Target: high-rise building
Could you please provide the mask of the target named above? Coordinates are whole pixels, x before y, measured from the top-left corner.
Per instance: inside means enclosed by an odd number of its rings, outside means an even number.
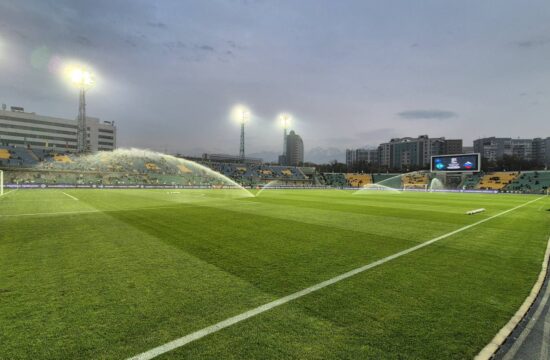
[[[464,150],[463,149],[463,140],[461,139],[446,139],[445,141],[444,150],[444,154],[462,154]]]
[[[286,154],[284,158],[285,165],[294,166],[298,166],[304,163],[304,147],[302,138],[292,130],[287,136],[286,140]]]
[[[391,152],[392,148],[390,143],[383,143],[378,146],[378,162],[380,166],[386,167],[390,167],[391,161]]]
[[[550,137],[545,138],[537,138],[533,139],[532,147],[534,160],[536,160],[538,164],[543,165],[548,168],[550,165]]]
[[[395,138],[390,140],[390,142],[381,144],[378,148],[379,161],[380,165],[395,169],[404,169],[418,167],[426,167],[430,165],[431,156],[446,154],[455,154],[462,153],[462,139],[446,139],[443,137],[435,138],[431,138],[427,135],[422,135],[416,138],[407,137],[403,138]]]
[[[48,149],[63,152],[73,152],[77,151],[77,133],[78,125],[77,120],[74,120],[38,115],[34,113],[25,112],[23,108],[15,107],[11,107],[11,110],[0,109],[0,145],[28,146],[39,149]],[[112,150],[116,148],[116,128],[112,122],[100,122],[98,118],[86,117],[88,149],[91,151]]]
[[[512,155],[525,160],[533,160],[533,139],[512,139]]]
[[[346,149],[346,163],[348,167],[352,166],[353,164],[360,163],[378,164],[379,160],[379,155],[378,149],[372,149],[361,148],[357,149]]]
[[[510,156],[515,156],[524,160],[534,160],[533,151],[533,139],[519,139],[505,138],[490,137],[474,140],[474,152],[480,153],[482,157],[491,161],[501,160],[505,155]]]

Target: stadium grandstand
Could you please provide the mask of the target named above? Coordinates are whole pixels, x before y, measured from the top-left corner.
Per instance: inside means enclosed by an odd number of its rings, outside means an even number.
[[[550,188],[550,171],[526,171],[522,172],[511,181],[506,187],[507,191],[527,193],[542,193],[546,191]]]
[[[282,185],[305,186],[314,183],[315,168],[303,168],[253,163],[228,163],[205,161],[194,162],[183,159],[148,151],[119,149],[112,152],[99,152],[94,154],[82,155],[44,150],[27,147],[3,146],[0,150],[0,168],[6,171],[6,183],[24,185],[86,185],[95,186],[108,185],[112,186],[137,185],[182,186],[213,186],[222,185],[214,174],[221,174],[245,186],[258,186],[277,179]],[[204,169],[208,169],[213,174],[207,174]],[[188,164],[196,164],[195,168]]]
[[[220,174],[244,187],[261,187],[276,181],[279,186],[304,187],[316,186],[338,188],[363,188],[373,184],[381,184],[388,188],[399,189],[430,190],[435,174],[428,171],[422,171],[403,174],[393,173],[318,173],[314,167],[283,166],[253,162],[244,163],[232,162],[219,162],[208,159],[199,159],[195,162],[147,151],[132,149],[122,149],[111,152],[100,152],[83,156],[72,153],[60,153],[50,150],[19,146],[0,146],[0,169],[5,170],[5,183],[15,185],[138,186],[222,186],[224,182],[212,174]],[[462,177],[449,177],[443,180],[444,190],[483,191],[525,193],[546,193],[550,187],[550,171],[517,171],[513,172],[493,172],[468,174]],[[203,169],[210,169],[214,171],[209,174]],[[195,164],[201,168],[193,167],[188,164]]]
[[[358,188],[363,187],[369,184],[372,184],[372,177],[370,174],[356,173],[346,173],[345,177],[349,186]]]
[[[443,188],[438,190],[471,191],[513,192],[530,193],[546,193],[550,187],[550,171],[529,171],[519,172],[493,172],[468,174],[461,178],[450,177],[444,181]],[[432,190],[432,181],[436,178],[435,174],[426,171],[401,174],[397,173],[377,174],[335,173],[326,173],[320,174],[320,184],[337,188],[358,188],[367,187],[371,184],[381,184],[388,188],[399,189]]]
[[[255,186],[265,184],[275,180],[279,181],[283,185],[295,185],[297,186],[308,185],[312,183],[311,177],[306,176],[302,169],[298,167],[251,163],[233,163],[211,162],[202,162],[202,164],[228,177],[245,186]]]
[[[430,180],[427,173],[413,173],[411,174],[407,174],[403,176],[402,185],[403,183],[403,188],[416,189],[425,189],[428,187]]]
[[[503,190],[509,185],[519,176],[519,172],[490,172],[483,175],[480,180],[478,184],[476,185],[476,189],[487,190]]]

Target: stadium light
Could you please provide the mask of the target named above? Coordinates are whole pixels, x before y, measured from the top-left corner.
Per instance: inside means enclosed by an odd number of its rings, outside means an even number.
[[[280,115],[279,114],[280,123],[283,128],[283,156],[286,157],[287,139],[287,131],[291,121],[291,117],[288,113],[284,113]]]
[[[71,64],[65,67],[64,72],[65,75],[69,80],[72,85],[78,87],[79,91],[79,108],[78,115],[77,138],[77,152],[88,152],[87,124],[86,126],[86,91],[90,89],[95,83],[94,76],[92,72],[84,66]]]
[[[287,113],[283,113],[279,115],[279,120],[280,124],[284,129],[288,129],[289,126],[292,119],[291,115]]]
[[[240,160],[244,162],[245,158],[245,123],[249,122],[250,116],[250,110],[246,106],[242,105],[236,105],[232,110],[231,117],[239,123],[241,128],[240,137],[240,145],[239,154]]]
[[[70,73],[72,83],[81,88],[89,89],[94,83],[94,81],[93,76],[91,72],[83,68],[75,68],[71,70],[71,75]]]
[[[247,106],[243,105],[237,105],[232,108],[231,113],[231,119],[233,120],[239,124],[246,123],[250,120],[251,112],[250,110]]]

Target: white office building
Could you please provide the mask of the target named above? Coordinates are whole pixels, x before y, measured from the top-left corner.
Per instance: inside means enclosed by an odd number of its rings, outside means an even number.
[[[40,149],[45,149],[63,152],[75,152],[77,148],[77,120],[66,119],[40,115],[33,113],[25,112],[23,108],[17,107],[11,107],[9,111],[4,105],[0,111],[0,146],[22,146]],[[87,117],[88,149],[93,152],[100,151],[109,151],[116,149],[116,128],[113,122],[100,122],[99,118]]]

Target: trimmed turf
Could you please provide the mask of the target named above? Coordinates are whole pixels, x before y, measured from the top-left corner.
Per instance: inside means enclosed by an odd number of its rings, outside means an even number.
[[[123,359],[291,293],[537,198],[533,196],[425,193],[404,193],[295,190],[266,190],[257,198],[235,190],[63,190],[79,200],[68,197],[60,190],[19,190],[0,197],[0,359],[73,358]],[[160,357],[168,359],[191,358],[233,359],[256,358],[411,358],[472,358],[510,318],[528,294],[540,269],[550,230],[550,200],[546,197],[536,202],[248,320]],[[467,217],[466,211],[483,207],[487,212]]]

